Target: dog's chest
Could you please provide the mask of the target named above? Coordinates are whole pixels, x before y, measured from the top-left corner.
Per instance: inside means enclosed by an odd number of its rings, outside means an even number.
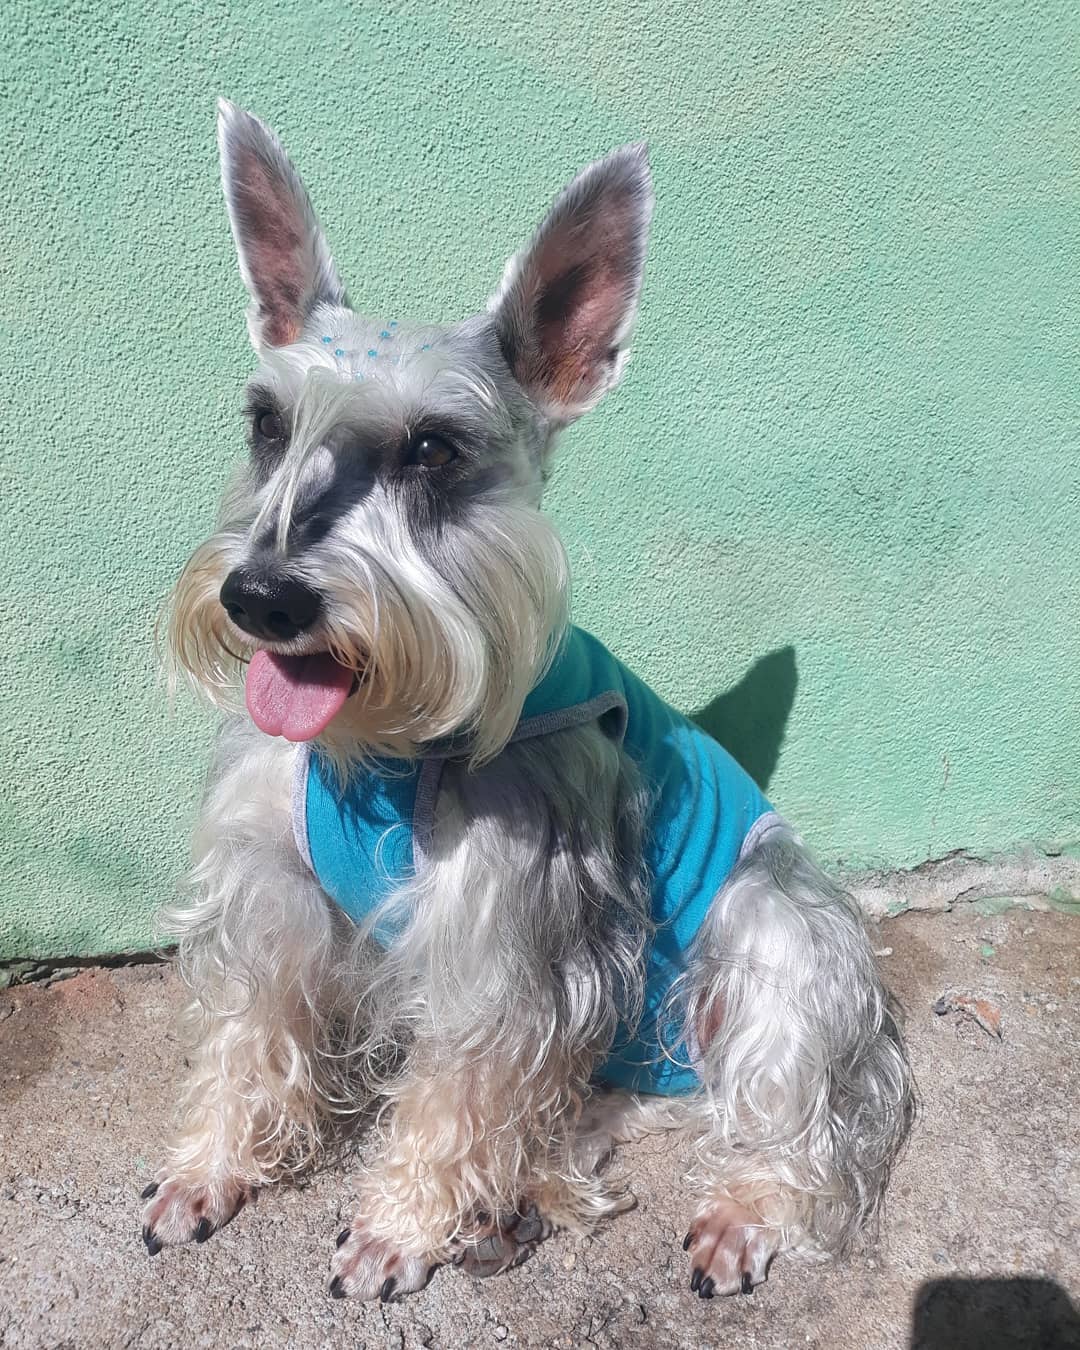
[[[738,861],[777,817],[753,781],[715,741],[668,706],[588,634],[572,628],[549,672],[528,697],[513,741],[548,735],[596,721],[635,760],[652,802],[644,859],[650,878],[654,931],[645,962],[645,1017],[653,1023],[625,1036],[624,1052],[608,1062],[607,1080],[652,1091],[688,1091],[693,1074],[657,1060],[656,1017],[716,894]],[[391,944],[401,920],[379,915],[380,907],[420,870],[431,865],[436,807],[450,749],[416,761],[383,761],[354,774],[342,789],[334,769],[315,749],[299,755],[294,786],[294,828],[298,847],[328,896],[357,924],[370,923],[377,942]]]

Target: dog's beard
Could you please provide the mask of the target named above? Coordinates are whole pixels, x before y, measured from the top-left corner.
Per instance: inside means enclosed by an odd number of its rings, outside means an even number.
[[[419,548],[396,512],[365,513],[362,523],[329,538],[310,558],[297,560],[304,579],[324,596],[325,611],[317,631],[295,643],[298,655],[259,656],[247,703],[261,727],[258,700],[269,706],[271,695],[257,687],[273,661],[276,692],[295,699],[301,713],[310,712],[321,691],[304,686],[305,674],[326,684],[325,661],[299,661],[300,654],[327,653],[348,676],[338,709],[324,727],[316,716],[278,724],[268,717],[264,728],[301,740],[317,735],[324,750],[342,766],[376,756],[412,757],[428,744],[452,737],[465,737],[471,758],[478,763],[499,752],[514,730],[525,698],[548,662],[566,623],[568,572],[563,546],[551,525],[532,506],[473,506],[466,524],[447,524]],[[245,665],[257,647],[230,624],[217,596],[226,574],[242,560],[243,538],[226,529],[197,548],[174,589],[168,616],[169,648],[175,668],[187,673],[202,692],[221,707],[238,709]]]
[[[231,626],[219,599],[220,590],[226,576],[241,559],[244,541],[242,536],[226,530],[202,542],[190,557],[174,587],[159,625],[159,637],[163,630],[167,640],[166,656],[170,686],[175,687],[178,675],[185,675],[214,705],[230,710],[236,707],[243,669],[250,655],[251,644]]]

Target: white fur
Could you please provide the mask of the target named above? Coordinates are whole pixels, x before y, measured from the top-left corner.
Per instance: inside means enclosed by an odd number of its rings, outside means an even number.
[[[553,1223],[583,1231],[623,1206],[627,1196],[597,1169],[612,1143],[645,1130],[687,1124],[696,1133],[699,1209],[687,1238],[701,1294],[753,1288],[777,1251],[844,1252],[873,1219],[912,1112],[908,1066],[855,909],[786,830],[766,833],[717,895],[670,1003],[700,1056],[701,1092],[685,1100],[660,1102],[599,1093],[593,1081],[618,1026],[640,1010],[651,920],[642,844],[651,802],[633,761],[594,724],[509,744],[526,695],[542,674],[567,620],[568,584],[562,544],[538,508],[555,430],[615,383],[637,302],[651,197],[644,150],[632,147],[590,167],[559,200],[532,242],[513,262],[488,314],[449,327],[401,328],[374,362],[366,354],[382,327],[352,315],[300,179],[258,120],[225,106],[220,131],[227,197],[238,153],[257,153],[269,207],[307,233],[295,332],[282,320],[274,261],[242,212],[232,214],[261,362],[252,389],[290,417],[288,444],[239,470],[225,496],[216,530],[194,553],[172,596],[167,633],[176,667],[233,716],[224,726],[200,818],[187,894],[163,918],[192,994],[193,1070],[145,1221],[148,1247],[204,1237],[231,1217],[254,1188],[313,1165],[370,1106],[375,1113],[369,1160],[358,1180],[359,1216],[335,1253],[332,1292],[392,1298],[424,1284],[433,1266],[464,1253],[475,1269],[513,1265]],[[261,736],[238,710],[243,664],[260,644],[286,655],[326,650],[357,676],[353,696],[319,739],[342,773],[375,756],[411,757],[452,732],[466,749],[444,771],[430,858],[390,900],[401,934],[384,950],[339,912],[310,875],[292,839],[289,803],[294,748]],[[322,598],[318,622],[289,641],[259,644],[228,618],[217,597],[225,576],[246,565],[285,569]],[[416,429],[434,425],[459,438],[464,464],[435,479],[408,459]],[[566,349],[556,322],[536,332],[537,296],[566,292]],[[602,317],[600,340],[577,350],[582,324],[593,311]],[[600,258],[591,231],[602,225],[612,246]],[[580,296],[565,281],[565,270],[589,281]],[[317,509],[326,527],[303,533]]]

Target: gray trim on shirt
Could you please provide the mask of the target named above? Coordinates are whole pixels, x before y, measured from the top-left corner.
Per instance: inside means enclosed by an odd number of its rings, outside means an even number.
[[[310,852],[307,825],[307,788],[311,751],[311,743],[302,743],[298,747],[293,769],[291,792],[291,817],[294,840],[301,857],[313,875],[317,876]]]
[[[585,702],[561,709],[522,719],[510,738],[510,743],[529,738],[544,735],[587,724],[614,710],[620,710],[622,715],[617,729],[616,740],[620,746],[625,734],[628,712],[624,696],[616,690],[609,690]]]
[[[426,758],[421,764],[413,810],[413,854],[414,872],[419,872],[421,864],[430,857],[434,833],[436,801],[445,760],[440,758]]]
[[[744,860],[766,835],[777,829],[787,827],[787,823],[781,815],[773,809],[761,815],[751,826],[740,847],[737,859],[738,863]]]

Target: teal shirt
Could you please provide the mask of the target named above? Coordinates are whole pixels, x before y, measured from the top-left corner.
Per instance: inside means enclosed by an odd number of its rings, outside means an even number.
[[[585,631],[572,626],[547,674],[527,697],[512,742],[598,721],[636,762],[653,799],[644,855],[652,882],[652,917],[656,927],[646,957],[644,1012],[636,1030],[621,1026],[611,1050],[595,1076],[598,1082],[644,1092],[682,1094],[699,1086],[687,1047],[677,1044],[677,1029],[659,1027],[658,1015],[711,903],[742,854],[779,819],[750,777],[715,740],[665,703]],[[317,751],[301,749],[294,789],[294,825],[298,847],[327,894],[356,922],[365,922],[401,881],[423,866],[433,831],[435,805],[446,754],[432,754],[416,761],[385,760],[354,775],[342,793],[332,767]],[[393,938],[376,924],[373,935],[385,944]]]

